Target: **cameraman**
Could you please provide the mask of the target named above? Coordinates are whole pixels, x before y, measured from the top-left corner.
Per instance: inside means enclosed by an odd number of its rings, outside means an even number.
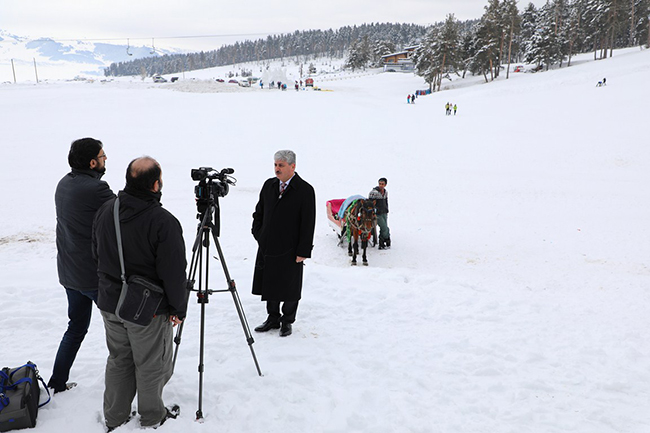
[[[98,305],[104,320],[106,339],[109,352],[105,374],[104,413],[106,426],[110,431],[129,421],[132,402],[137,392],[141,427],[157,427],[170,418],[176,418],[180,409],[175,405],[169,409],[165,407],[162,397],[163,388],[172,375],[173,327],[185,318],[187,305],[185,249],[180,222],[160,204],[162,181],[160,164],[151,157],[142,157],[132,161],[127,168],[125,189],[119,192],[120,206],[119,212],[126,276],[138,275],[148,278],[164,288],[164,297],[152,322],[146,327],[120,321],[115,312],[122,288],[121,275],[113,211],[115,199],[105,203],[97,213],[93,228],[93,254],[98,259],[99,291]]]

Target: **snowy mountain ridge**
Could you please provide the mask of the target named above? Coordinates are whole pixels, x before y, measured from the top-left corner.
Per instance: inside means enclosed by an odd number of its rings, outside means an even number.
[[[97,40],[57,40],[46,37],[33,39],[29,37],[14,35],[0,29],[0,81],[14,80],[11,76],[12,70],[11,64],[13,60],[17,81],[23,81],[27,79],[34,79],[34,62],[38,68],[46,71],[47,78],[57,79],[64,78],[71,78],[75,75],[104,76],[104,68],[115,62],[121,62],[141,58],[175,53],[176,51],[156,48],[153,44],[134,46],[124,40],[127,44],[116,44],[109,41],[104,42]],[[70,77],[70,70],[77,72]]]

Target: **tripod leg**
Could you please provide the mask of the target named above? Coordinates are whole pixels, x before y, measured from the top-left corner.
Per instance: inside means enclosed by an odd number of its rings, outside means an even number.
[[[196,414],[196,420],[200,420],[203,419],[203,414],[202,410],[203,402],[203,395],[204,361],[204,347],[205,338],[204,340],[205,320],[205,302],[201,304],[201,318],[200,341],[200,355],[198,371],[199,371],[199,385],[198,408]]]
[[[192,258],[191,258],[187,284],[187,292],[186,294],[188,298],[190,293],[193,289],[196,273],[202,258],[202,251],[200,248],[200,241],[205,232],[200,224],[199,226],[195,242],[193,248]],[[172,375],[175,370],[175,366],[181,342],[183,328],[184,326],[184,320],[178,327],[176,335],[174,339],[174,343],[176,346],[174,351],[172,369]]]
[[[231,279],[221,247],[217,235],[213,229],[212,233],[214,241],[228,286],[228,290],[232,293],[234,303],[240,319],[253,359],[259,376],[263,376],[252,345],[254,341],[243,310],[239,296],[237,292],[234,280]]]
[[[174,339],[174,343],[176,346],[174,351],[172,367],[172,376],[175,370],[175,366],[179,349],[180,346],[182,333],[183,329],[184,321],[178,327],[176,335]]]
[[[253,339],[241,302],[238,293],[236,289],[235,283],[232,279],[229,285],[229,289],[232,295],[234,304],[240,319],[241,324],[248,344],[259,376],[263,376],[255,353],[253,348],[254,338]]]

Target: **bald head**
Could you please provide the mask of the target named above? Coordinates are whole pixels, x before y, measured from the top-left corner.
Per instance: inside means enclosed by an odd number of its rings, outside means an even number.
[[[127,168],[126,177],[126,186],[133,189],[141,191],[149,191],[158,192],[162,186],[161,176],[162,172],[160,165],[155,159],[148,156],[133,159]]]

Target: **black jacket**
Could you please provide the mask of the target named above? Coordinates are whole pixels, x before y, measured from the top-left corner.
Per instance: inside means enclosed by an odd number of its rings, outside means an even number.
[[[119,192],[121,230],[126,276],[137,275],[146,277],[154,281],[164,288],[165,295],[156,313],[175,315],[182,319],[186,314],[188,295],[186,288],[186,257],[181,225],[175,217],[159,203],[159,194],[147,192],[135,192],[127,190]],[[93,255],[98,261],[99,286],[98,307],[104,311],[114,314],[122,287],[120,266],[113,213],[114,200],[110,200],[103,205],[97,213],[93,227]]]
[[[88,169],[83,170],[74,169],[63,177],[58,184],[55,194],[55,200],[57,221],[56,230],[57,260],[58,275],[60,284],[67,288],[86,291],[98,289],[97,265],[91,254],[92,227],[94,216],[103,203],[115,196],[106,182],[101,180],[102,174],[94,170]]]
[[[389,213],[388,198],[388,192],[385,188],[383,195],[380,191],[378,186],[369,192],[368,199],[375,201],[376,214],[381,215]]]
[[[301,296],[303,263],[295,263],[296,256],[310,258],[312,252],[315,224],[315,195],[313,187],[296,173],[290,182],[282,198],[279,198],[279,179],[275,178],[268,179],[263,186],[253,216],[252,233],[259,245],[253,282],[253,294],[261,295],[263,300],[292,301],[299,300]]]

